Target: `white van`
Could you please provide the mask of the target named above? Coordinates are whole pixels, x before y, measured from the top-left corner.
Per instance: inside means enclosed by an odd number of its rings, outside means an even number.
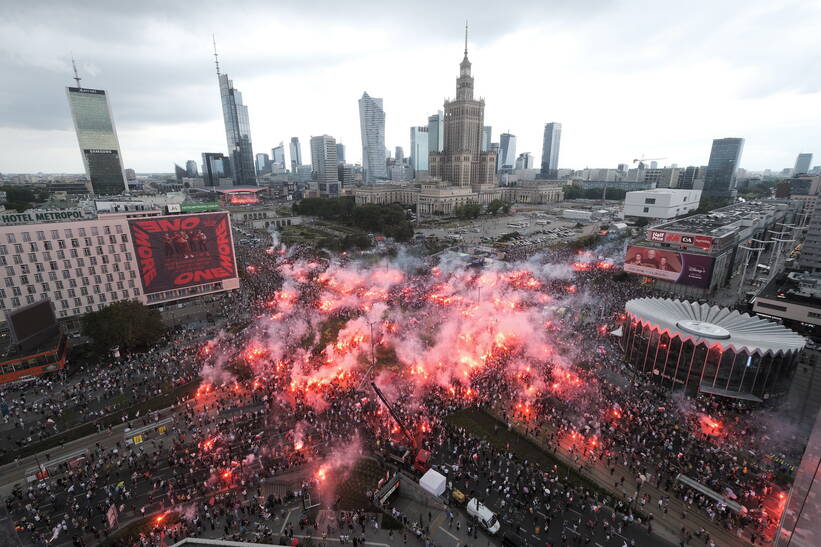
[[[473,498],[468,501],[466,507],[468,514],[472,517],[490,534],[496,534],[500,528],[500,524],[495,514],[488,508],[479,502],[476,498]]]

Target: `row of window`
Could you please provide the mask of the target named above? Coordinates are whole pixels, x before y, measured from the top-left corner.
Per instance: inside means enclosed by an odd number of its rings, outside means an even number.
[[[106,282],[103,286],[106,292],[112,292],[112,283],[116,283],[117,289],[123,289],[126,282],[124,275],[121,271],[119,274],[119,280],[115,282],[112,274],[106,275]],[[23,291],[20,286],[12,284],[6,283],[6,288],[0,288],[0,298],[5,298],[9,293],[14,296],[21,296]],[[102,277],[95,275],[95,284],[91,285],[95,294],[101,294]],[[54,298],[58,299],[62,298],[63,283],[59,281],[56,283],[57,287],[53,294]],[[88,278],[84,278],[84,283],[80,288],[80,295],[88,295]],[[51,287],[49,283],[42,283],[40,286],[42,293],[51,295]],[[27,294],[33,295],[38,292],[36,286],[28,284],[25,288]],[[74,297],[76,294],[75,288],[78,288],[75,281],[67,291],[68,297]],[[131,279],[127,282],[129,288],[135,288],[136,285],[133,274]]]
[[[94,255],[89,248],[84,248],[81,257],[79,252],[75,249],[71,249],[69,253],[69,257],[77,260],[78,265],[83,266],[84,262],[83,257],[90,258],[90,262],[95,266],[97,263],[97,257],[101,257],[102,264],[108,264],[110,261],[110,255],[114,257],[115,262],[121,262],[121,255],[117,252],[125,253],[127,260],[131,260],[131,254],[127,252],[125,244],[120,244],[118,249],[113,245],[108,245],[107,252],[101,247],[97,247]],[[48,262],[52,270],[58,269],[55,259],[48,250],[39,257],[32,253],[28,255],[28,261],[24,262],[22,255],[14,254],[11,261],[15,265],[21,266],[22,273],[28,273],[30,264],[34,264],[38,271],[44,271],[45,267],[44,263]],[[70,268],[71,264],[67,258],[63,249],[56,252],[56,260],[64,260],[65,268]],[[9,266],[9,262],[6,256],[0,255],[0,266]]]
[[[38,230],[34,232],[25,231],[21,232],[21,238],[22,242],[32,242],[36,238],[37,241],[44,241],[47,239],[57,240],[62,237],[69,239],[74,237],[74,228],[66,228],[62,230],[62,236],[59,229],[43,230]],[[84,227],[77,228],[76,232],[79,237],[85,237],[87,234],[92,236],[107,235],[114,233],[119,234],[123,234],[123,229],[122,225],[118,224],[113,226],[105,225],[101,227],[93,226],[88,229]],[[17,243],[16,233],[6,233],[6,243],[12,244]]]
[[[95,303],[95,295],[88,295],[83,298],[75,297],[71,299],[55,299],[55,303],[60,317],[66,317],[91,312],[95,306],[98,310],[111,302],[128,299],[132,297],[136,299],[139,295],[139,290],[135,288],[130,291],[125,289],[120,290],[119,293],[110,291],[110,294],[103,293],[97,294]],[[27,295],[23,298],[15,296],[7,300],[3,299],[3,305],[8,309],[14,309],[24,304],[31,304],[43,298],[42,296],[38,297],[34,295]],[[85,311],[81,310],[85,304]],[[119,282],[118,287],[123,286]]]
[[[55,243],[49,240],[42,242],[42,246],[39,242],[30,242],[26,245],[19,243],[15,243],[10,247],[4,244],[0,245],[0,256],[4,256],[8,254],[10,249],[16,254],[21,254],[25,252],[33,253],[43,251],[50,251],[55,249]],[[112,247],[119,241],[115,235],[108,235],[108,237],[98,236],[94,239],[87,237],[82,237],[82,244],[86,247],[91,247],[95,245],[99,248],[107,243]],[[67,241],[71,243],[71,247],[75,249],[81,247],[81,242],[79,238],[69,238],[68,240],[64,239],[60,239],[56,241],[56,249],[66,249],[68,245]],[[128,243],[128,234],[121,234],[119,240],[122,243]],[[12,236],[15,234],[7,234],[7,236]]]

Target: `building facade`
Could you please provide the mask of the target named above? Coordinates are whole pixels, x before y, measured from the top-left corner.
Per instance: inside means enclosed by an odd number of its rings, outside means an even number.
[[[232,173],[236,185],[257,185],[254,158],[252,147],[249,116],[247,106],[243,104],[241,93],[235,89],[227,74],[220,74],[218,69],[218,76],[228,152],[232,165]]]
[[[492,126],[483,126],[481,151],[486,152],[490,151],[490,146],[492,139]]]
[[[271,162],[276,169],[281,171],[287,169],[286,165],[284,144],[280,141],[279,145],[271,149]]]
[[[429,137],[429,128],[426,126],[410,127],[410,160],[411,166],[415,172],[428,171]]]
[[[799,153],[796,159],[793,174],[795,176],[803,174],[809,174],[813,155],[812,153]]]
[[[560,148],[561,132],[561,123],[553,122],[545,123],[543,139],[543,147],[540,177],[547,179],[554,180],[558,178],[558,161]]]
[[[346,160],[345,157],[345,148],[344,144],[340,143],[336,143],[337,157],[337,162],[340,164],[344,164]]]
[[[509,133],[502,133],[500,136],[500,141],[499,156],[497,159],[497,171],[510,170],[515,169],[516,151],[516,136]]]
[[[66,91],[77,138],[81,153],[85,170],[90,182],[89,192],[100,195],[113,195],[126,193],[127,186],[118,138],[107,93],[103,90],[67,86]]]
[[[385,116],[382,99],[370,97],[365,91],[359,101],[359,109],[362,146],[362,164],[364,172],[364,184],[374,184],[378,181],[387,179],[387,172],[385,146]]]
[[[632,217],[669,220],[683,215],[698,208],[701,194],[701,190],[665,189],[654,189],[650,190],[626,192],[623,212],[625,217]]]
[[[705,172],[703,193],[704,197],[726,200],[734,200],[737,194],[736,185],[736,173],[744,147],[744,138],[725,138],[713,140],[709,161]]]
[[[428,152],[442,152],[444,147],[444,142],[443,138],[444,132],[444,114],[441,110],[435,114],[428,117],[428,141],[429,147]]]
[[[303,165],[302,164],[301,146],[298,137],[292,137],[289,144],[289,149],[291,161],[291,171],[293,174],[297,174],[299,166]]]
[[[186,173],[187,177],[191,178],[199,176],[198,171],[197,162],[194,160],[188,160],[186,163]]]
[[[228,157],[221,153],[202,153],[203,162],[202,166],[203,178],[203,184],[207,187],[216,187],[221,185],[221,179],[232,177],[230,161]]]
[[[526,152],[519,155],[516,161],[515,170],[528,170],[533,168],[533,158],[531,153]]]
[[[812,272],[817,272],[821,271],[821,205],[819,200],[815,200],[814,207],[807,223],[807,231],[803,242],[799,259],[799,264],[801,268]]]
[[[321,196],[338,196],[340,191],[340,186],[338,176],[337,144],[334,138],[328,135],[311,137],[311,154],[312,166],[318,190]]]

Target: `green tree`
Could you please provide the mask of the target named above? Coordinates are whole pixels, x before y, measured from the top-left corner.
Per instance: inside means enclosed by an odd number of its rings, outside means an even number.
[[[564,185],[563,188],[565,199],[570,200],[577,199],[586,197],[584,191],[580,188],[576,186],[572,185]]]
[[[97,311],[85,315],[82,320],[82,333],[92,339],[98,351],[106,351],[118,345],[123,352],[128,352],[148,347],[154,344],[161,337],[165,330],[159,311],[151,309],[136,301],[129,300],[116,302]]]
[[[505,205],[505,202],[499,199],[493,199],[487,206],[487,213],[494,215]]]

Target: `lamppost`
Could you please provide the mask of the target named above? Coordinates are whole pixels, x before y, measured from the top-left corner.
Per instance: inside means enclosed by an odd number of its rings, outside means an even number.
[[[738,247],[747,251],[745,254],[744,265],[741,278],[739,284],[738,288],[737,299],[741,299],[741,293],[743,289],[745,282],[746,276],[746,272],[749,264],[750,254],[753,251],[757,251],[760,257],[760,252],[766,248],[762,246],[758,247],[751,247],[743,245]],[[752,239],[748,241],[760,241]],[[756,268],[757,264],[758,257],[756,259]]]

